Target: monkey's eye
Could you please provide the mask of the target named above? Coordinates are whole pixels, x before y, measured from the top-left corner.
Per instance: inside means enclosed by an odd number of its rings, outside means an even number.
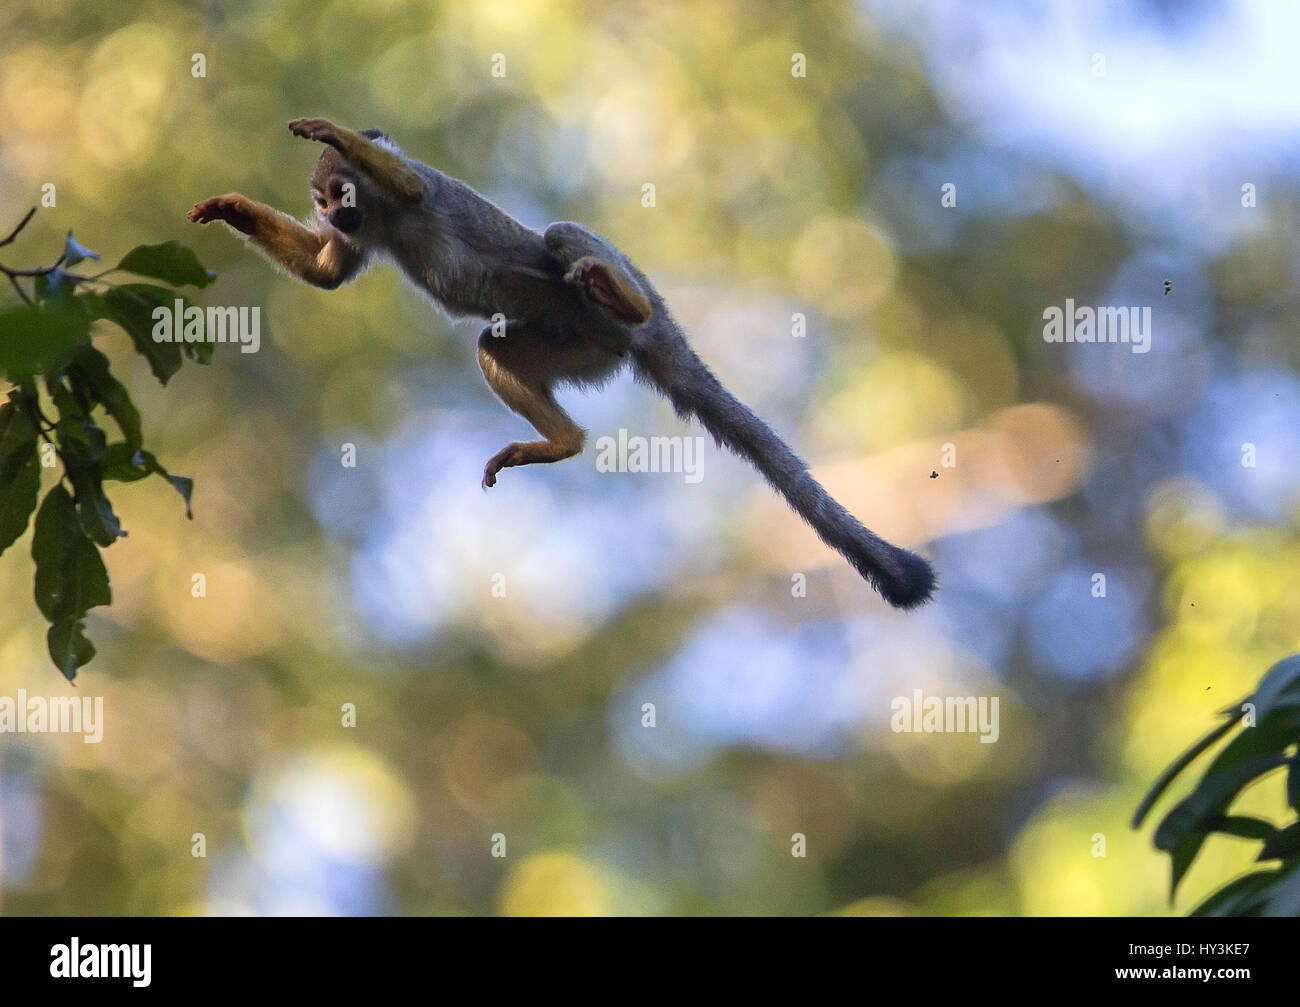
[[[322,196],[317,195],[315,198],[316,205],[323,210],[327,204],[327,200]]]

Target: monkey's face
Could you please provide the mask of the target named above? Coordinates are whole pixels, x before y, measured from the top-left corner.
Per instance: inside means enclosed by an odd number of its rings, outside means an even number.
[[[347,167],[332,148],[326,148],[311,175],[310,180],[312,195],[318,216],[340,232],[352,236],[357,234],[365,221],[365,210],[368,194],[364,181]]]

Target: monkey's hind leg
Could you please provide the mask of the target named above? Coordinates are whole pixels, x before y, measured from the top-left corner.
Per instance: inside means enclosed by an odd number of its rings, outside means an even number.
[[[623,255],[602,237],[581,225],[568,222],[559,222],[549,226],[544,234],[547,247],[567,268],[564,280],[578,287],[591,302],[618,321],[635,326],[645,324],[652,317],[652,305],[626,267]]]
[[[491,326],[485,329],[478,340],[478,359],[484,376],[492,390],[508,407],[531,423],[544,439],[530,442],[512,442],[491,458],[485,467],[482,484],[485,488],[495,486],[497,474],[502,468],[559,461],[580,454],[585,442],[585,433],[557,403],[545,374],[545,348],[529,329],[511,321],[504,336],[494,336]]]
[[[573,263],[566,275],[565,280],[580,287],[591,301],[621,322],[641,326],[650,319],[652,312],[650,303],[620,271],[609,263],[591,256],[584,256]]]

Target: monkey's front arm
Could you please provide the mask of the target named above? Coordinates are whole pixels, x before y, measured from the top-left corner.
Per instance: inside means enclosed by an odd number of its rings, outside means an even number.
[[[417,201],[423,195],[424,185],[420,177],[402,158],[385,147],[353,131],[339,126],[324,118],[298,118],[289,123],[289,131],[297,136],[323,143],[334,148],[345,160],[371,177],[381,189],[405,202]]]
[[[280,211],[236,192],[202,201],[187,214],[189,221],[204,224],[219,219],[246,236],[275,262],[306,282],[325,289],[334,289],[355,275],[365,263],[365,252],[336,231],[325,229],[314,230]]]

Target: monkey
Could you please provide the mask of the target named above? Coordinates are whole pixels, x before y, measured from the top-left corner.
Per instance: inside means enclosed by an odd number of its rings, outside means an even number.
[[[502,469],[567,459],[582,452],[587,434],[555,400],[557,386],[598,387],[629,365],[636,380],[664,395],[681,418],[696,418],[721,446],[748,460],[828,546],[838,551],[890,605],[909,610],[931,599],[937,579],[928,560],[875,536],[824,490],[798,455],[750,409],[731,395],[692,349],[652,282],[622,251],[581,224],[558,221],[540,233],[524,226],[467,184],[406,155],[387,134],[374,128],[355,133],[324,118],[299,118],[289,123],[290,133],[324,146],[308,180],[317,216],[311,226],[236,192],[198,202],[187,215],[191,222],[223,221],[291,275],[326,290],[353,280],[376,256],[389,261],[451,315],[494,319],[478,336],[477,357],[483,375],[495,396],[534,427],[541,439],[510,443],[487,462],[481,485],[493,487]]]

